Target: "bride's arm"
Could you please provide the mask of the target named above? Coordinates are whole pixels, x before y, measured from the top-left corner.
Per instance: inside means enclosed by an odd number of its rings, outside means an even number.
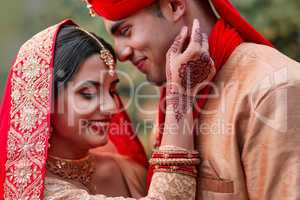
[[[148,195],[140,200],[156,200],[160,199],[169,200],[190,200],[195,199],[195,192],[196,186],[195,179],[185,175],[173,173],[161,172],[156,172],[153,177],[152,181]],[[66,181],[60,180],[56,178],[45,178],[45,188],[43,198],[45,200],[102,200],[137,200],[133,198],[117,197],[109,197],[100,194],[96,195],[92,195],[87,192],[87,190],[81,188]]]
[[[180,35],[176,39],[169,51],[167,55],[166,76],[167,74],[166,108],[167,106],[164,128],[164,134],[162,140],[162,145],[170,145],[180,147],[189,150],[194,150],[193,135],[193,107],[197,93],[207,85],[207,81],[210,81],[215,74],[215,70],[213,62],[209,55],[209,49],[207,36],[201,33],[200,26],[198,20],[194,20],[191,36],[188,46],[184,50],[184,45],[187,39],[188,33],[188,28],[183,28]]]
[[[196,94],[206,85],[205,81],[210,81],[215,74],[215,70],[213,62],[209,55],[208,37],[201,33],[198,20],[194,20],[193,27],[189,43],[185,49],[183,49],[188,36],[188,31],[187,27],[183,28],[180,34],[175,40],[167,55],[166,76],[167,74],[166,108],[166,114],[164,128],[164,132],[161,145],[161,150],[168,149],[172,149],[175,151],[185,151],[191,153],[194,149],[194,139],[193,130],[194,126],[193,115],[193,110]],[[195,199],[196,187],[196,178],[189,175],[184,175],[177,173],[170,174],[170,173],[159,174],[155,173],[151,183],[151,185],[148,196],[158,200],[160,198],[168,200],[175,199]],[[201,77],[201,69],[209,69],[206,75],[208,76]]]

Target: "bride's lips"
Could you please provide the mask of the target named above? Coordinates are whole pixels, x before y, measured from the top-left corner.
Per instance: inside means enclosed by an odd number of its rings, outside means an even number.
[[[136,61],[133,62],[133,63],[142,73],[146,73],[146,62],[147,58],[143,58],[141,59],[140,59]]]
[[[110,121],[107,119],[103,120],[89,120],[88,125],[89,130],[92,131],[93,134],[96,134],[102,136],[106,134],[108,132],[109,124]]]

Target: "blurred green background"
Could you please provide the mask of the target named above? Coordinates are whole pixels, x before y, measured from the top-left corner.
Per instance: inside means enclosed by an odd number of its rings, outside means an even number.
[[[96,33],[105,39],[111,42],[111,40],[105,32],[102,21],[98,18],[91,18],[89,15],[84,3],[80,0],[22,0],[18,1],[2,1],[0,9],[0,25],[1,29],[0,34],[0,100],[5,83],[8,70],[20,46],[34,34],[45,28],[66,18],[71,18],[84,28]],[[263,34],[274,43],[279,50],[296,60],[300,61],[300,0],[233,0],[233,2],[247,19]],[[132,103],[128,111],[137,129],[146,148],[150,147],[149,139],[153,124],[157,113],[147,114],[138,111]],[[119,63],[120,69],[128,72],[133,80],[137,84],[144,81],[144,76],[137,71],[127,63]],[[157,98],[147,99],[141,103],[144,109],[156,111]],[[130,96],[128,86],[128,84],[120,84],[119,90],[125,101]],[[148,86],[143,88],[144,94],[155,93],[155,87]]]

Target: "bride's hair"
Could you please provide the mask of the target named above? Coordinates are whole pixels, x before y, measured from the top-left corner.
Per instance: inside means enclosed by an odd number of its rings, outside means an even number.
[[[86,59],[95,54],[100,52],[102,48],[97,41],[86,33],[82,31],[74,26],[67,25],[63,27],[58,34],[55,47],[54,67],[53,84],[54,98],[57,98],[58,92],[60,88],[66,86],[67,82],[71,80],[74,75],[78,70],[80,66]],[[113,49],[111,45],[106,42],[101,38],[93,34],[103,45],[106,49],[110,51],[116,61],[116,57]]]

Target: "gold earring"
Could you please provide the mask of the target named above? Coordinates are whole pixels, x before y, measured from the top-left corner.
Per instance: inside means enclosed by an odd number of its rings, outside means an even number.
[[[109,73],[112,77],[115,73],[115,64],[114,59],[111,53],[106,49],[104,49],[100,51],[100,57],[108,67],[109,69]]]

